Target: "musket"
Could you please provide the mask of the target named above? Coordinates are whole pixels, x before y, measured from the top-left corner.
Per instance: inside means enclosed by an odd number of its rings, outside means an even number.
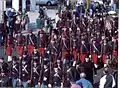
[[[33,60],[34,56],[32,54],[31,62],[30,66],[31,64],[31,74],[30,79],[32,82],[33,70]]]
[[[50,75],[49,73],[50,77],[49,80],[49,84],[52,82],[50,80],[52,79],[51,74],[52,76],[52,61],[53,57],[52,59],[51,47],[50,50],[48,51],[50,51],[49,55],[50,65]],[[51,38],[50,36],[50,40],[51,42]],[[51,32],[50,35],[51,37]]]
[[[80,53],[81,55],[80,49],[80,45],[81,35],[80,37],[81,33],[80,28],[77,28],[78,32],[78,60],[80,60]]]
[[[21,86],[21,80],[22,68],[21,70],[22,63],[21,65],[22,61],[22,57],[20,57],[19,60],[19,76],[18,83],[19,81],[19,86]]]
[[[42,57],[40,57],[40,64],[41,64],[40,69],[39,82],[42,82],[41,81],[43,68],[43,62],[44,62]],[[39,88],[41,85],[41,83],[40,83]]]
[[[72,32],[71,30],[69,30],[69,36],[70,38],[69,38],[69,42],[70,42],[70,50],[69,50],[69,56],[71,53],[73,53],[73,48],[71,43],[72,43],[71,40],[72,39],[71,37],[73,36],[71,34]],[[70,29],[70,28],[69,28]],[[71,59],[71,58],[70,59]]]
[[[89,23],[88,25],[89,31],[89,37],[88,35],[90,42],[90,52],[89,52],[91,56],[92,52],[92,38],[91,34],[92,36],[92,31],[90,31],[91,29],[91,24],[90,19],[88,19]]]
[[[62,83],[61,88],[64,88],[64,84],[63,86],[64,82],[64,65],[63,61],[64,59],[62,54],[64,53],[62,52],[63,40],[62,39],[63,37],[61,32],[61,46],[60,44],[61,48],[61,55],[62,59],[61,57],[62,61],[63,67],[62,71],[63,69],[62,76]]]
[[[105,47],[104,42],[105,41],[101,40],[101,61],[103,57],[103,52],[105,52],[104,49],[105,51]],[[104,25],[103,29],[104,27],[103,31],[104,29],[103,33],[104,33],[103,35],[105,36],[105,27]],[[102,20],[104,20],[103,18],[102,16]],[[105,25],[105,20],[104,22]],[[102,37],[102,36],[101,35],[101,37]]]

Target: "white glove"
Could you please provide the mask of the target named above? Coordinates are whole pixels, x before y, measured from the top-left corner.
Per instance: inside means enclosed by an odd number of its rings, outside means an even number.
[[[52,85],[50,84],[47,85],[49,86],[47,87],[52,88]]]

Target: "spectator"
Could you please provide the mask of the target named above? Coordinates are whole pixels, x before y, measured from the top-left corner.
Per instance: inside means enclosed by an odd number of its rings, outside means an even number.
[[[104,75],[100,80],[99,88],[114,88],[115,86],[115,80],[112,74],[109,73],[109,69],[110,68],[106,67],[104,69],[104,73],[103,71]]]
[[[92,61],[91,62],[89,58],[85,58],[85,63],[84,61],[83,65],[85,72],[87,81],[88,79],[93,85],[93,70],[95,75],[97,74],[96,70],[94,66],[94,63]]]
[[[72,88],[82,88],[80,85],[76,84],[72,84],[71,87]]]
[[[81,85],[82,83],[83,88],[93,88],[93,87],[90,81],[89,81],[85,79],[86,75],[85,73],[81,73],[80,76],[81,79],[76,82],[76,84],[77,84]]]

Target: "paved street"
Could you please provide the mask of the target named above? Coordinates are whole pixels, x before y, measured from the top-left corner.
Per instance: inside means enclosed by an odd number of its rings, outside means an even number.
[[[39,14],[37,11],[35,12],[28,12],[29,17],[30,19],[30,23],[35,23],[37,18],[38,18]],[[55,9],[48,9],[47,11],[48,17],[53,18],[51,19],[55,19],[55,17],[57,10]]]

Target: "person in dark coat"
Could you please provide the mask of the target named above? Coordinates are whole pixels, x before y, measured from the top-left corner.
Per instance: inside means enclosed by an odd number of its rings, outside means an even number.
[[[89,80],[93,85],[93,80],[94,82],[93,77],[93,70],[95,75],[97,74],[96,70],[94,66],[94,63],[92,61],[91,62],[89,58],[85,58],[85,62],[83,64],[84,70],[86,75],[86,79]]]
[[[39,64],[40,62],[40,55],[38,51],[37,47],[35,47],[31,55],[32,60],[35,61],[36,60]]]
[[[21,74],[20,79],[23,86],[23,88],[27,88],[29,83],[31,82],[30,78],[31,74],[30,76],[31,72],[30,65],[32,64],[28,63],[28,59],[26,58],[22,58],[21,61],[21,66],[20,64],[21,68],[21,72],[20,70]]]
[[[53,81],[53,83],[52,83],[54,88],[60,88],[61,87],[62,77],[62,72],[58,67],[56,63],[55,65],[52,77]]]
[[[41,88],[48,88],[49,81],[50,75],[50,70],[47,63],[46,65],[45,63],[44,68],[42,72],[42,78],[41,79],[42,83],[41,81],[42,85],[41,83]]]
[[[12,66],[11,71],[12,83],[12,87],[15,88],[16,88],[19,76],[19,67],[18,58],[14,56],[13,55]]]
[[[47,40],[46,42],[46,37],[44,31],[41,29],[38,33],[38,38],[37,45],[38,43],[38,48],[39,54],[40,52],[43,56],[45,54],[45,50],[46,44]]]
[[[0,87],[2,87],[7,86],[8,76],[9,71],[8,64],[5,62],[3,57],[0,57]]]
[[[36,60],[33,61],[32,72],[32,79],[31,79],[34,87],[37,88],[39,87],[38,82],[39,82],[40,70],[40,65],[38,61]],[[31,64],[32,64],[32,63],[31,62]]]
[[[114,77],[110,72],[110,68],[109,67],[105,67],[103,73],[104,73],[103,77],[101,77],[99,85],[99,88],[114,88],[116,84],[115,81]]]
[[[17,52],[18,56],[22,57],[24,47],[25,43],[25,39],[26,40],[24,35],[22,33],[18,33],[17,38],[16,36],[17,41],[17,45],[16,49],[17,47]]]
[[[91,45],[91,54],[92,52],[91,56],[93,61],[95,65],[97,65],[98,57],[98,56],[101,52],[101,46],[99,41],[98,43],[96,39],[94,39],[92,44]],[[96,67],[97,69],[97,66]]]

